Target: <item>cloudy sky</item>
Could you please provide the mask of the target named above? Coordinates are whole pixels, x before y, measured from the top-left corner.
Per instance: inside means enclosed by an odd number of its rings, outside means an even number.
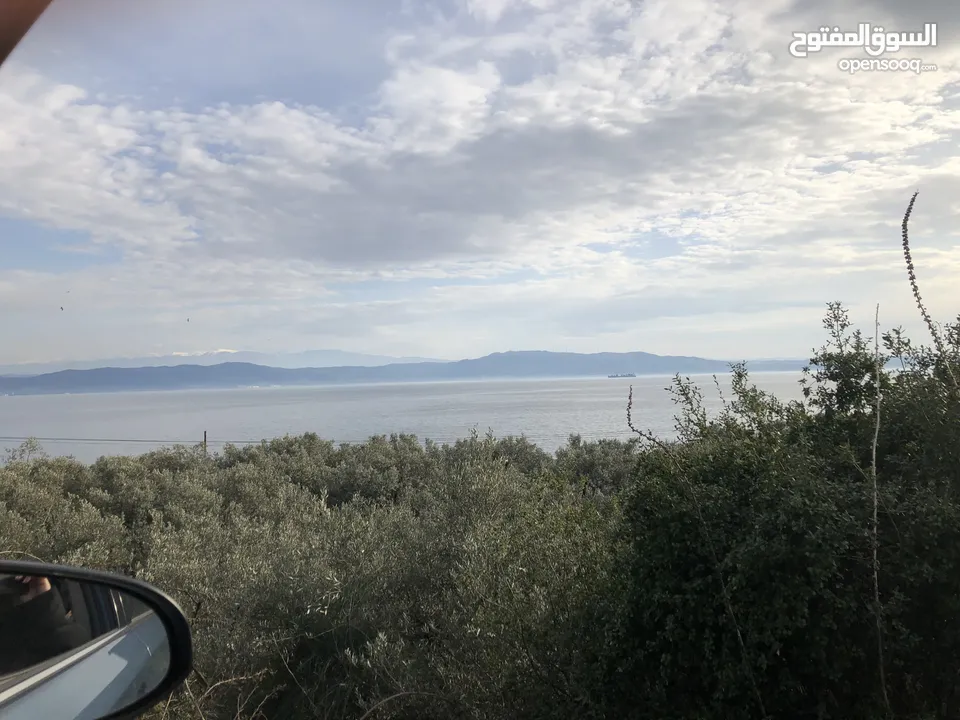
[[[382,354],[460,358],[507,350],[644,351],[726,358],[803,356],[822,340],[819,319],[827,300],[842,299],[869,331],[878,301],[884,326],[901,325],[922,338],[899,254],[899,222],[911,192],[920,189],[912,233],[918,272],[929,307],[942,321],[957,316],[960,267],[960,4],[943,0],[845,2],[842,12],[823,0],[305,0],[83,0],[56,0],[0,74],[0,363],[239,349],[273,351],[331,348]],[[844,73],[841,58],[866,58],[862,48],[832,48],[798,59],[787,52],[793,34],[829,24],[852,30],[862,21],[903,33],[938,23],[938,46],[897,52],[938,66],[937,71]]]

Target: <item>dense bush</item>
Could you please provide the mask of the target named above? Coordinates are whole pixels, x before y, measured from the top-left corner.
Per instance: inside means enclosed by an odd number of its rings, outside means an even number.
[[[585,443],[576,435],[552,457],[521,438],[476,437],[442,447],[400,435],[339,447],[308,433],[207,456],[199,449],[166,449],[134,458],[106,457],[89,466],[65,458],[47,459],[33,443],[16,450],[0,472],[0,549],[136,575],[169,590],[190,616],[196,643],[196,670],[183,690],[153,716],[192,719],[405,718],[645,718],[960,718],[960,412],[960,321],[941,330],[930,322],[933,347],[914,347],[898,329],[871,339],[852,328],[843,306],[830,304],[825,320],[829,342],[812,357],[801,402],[784,403],[752,387],[744,366],[733,366],[733,394],[714,418],[704,412],[699,388],[679,377],[671,390],[679,407],[676,439],[664,440],[638,430],[636,440]]]

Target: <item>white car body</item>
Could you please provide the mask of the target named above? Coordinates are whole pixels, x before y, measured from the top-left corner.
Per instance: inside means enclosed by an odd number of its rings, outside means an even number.
[[[0,690],[0,720],[97,720],[130,705],[151,691],[162,682],[170,667],[170,655],[166,629],[158,616],[150,610],[136,617],[127,625],[100,636],[80,647],[34,669],[11,686]]]

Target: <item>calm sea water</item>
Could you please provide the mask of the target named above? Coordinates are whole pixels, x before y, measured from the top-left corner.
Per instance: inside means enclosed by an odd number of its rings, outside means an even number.
[[[110,454],[136,455],[168,444],[198,444],[207,431],[210,450],[219,450],[225,442],[246,443],[289,434],[312,432],[336,442],[359,442],[379,433],[406,432],[442,443],[469,436],[474,428],[482,434],[491,429],[497,437],[522,434],[550,452],[564,444],[571,433],[578,433],[585,439],[631,437],[625,421],[629,385],[634,385],[634,423],[665,438],[673,435],[674,404],[666,391],[670,377],[642,377],[628,379],[581,379],[445,382],[313,387],[0,397],[0,449],[12,447],[28,436],[37,437],[50,455],[72,455],[86,463]],[[799,398],[798,373],[755,373],[753,383],[785,400]],[[718,410],[720,402],[711,376],[696,376],[708,408]],[[729,376],[719,376],[721,388],[729,390]]]

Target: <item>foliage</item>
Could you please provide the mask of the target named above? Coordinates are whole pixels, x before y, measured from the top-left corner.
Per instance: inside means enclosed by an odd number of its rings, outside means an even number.
[[[933,348],[912,344],[898,328],[882,335],[883,352],[851,324],[843,305],[830,303],[824,322],[827,338],[802,378],[803,400],[786,404],[752,386],[745,365],[732,366],[733,392],[713,418],[703,409],[701,388],[678,376],[671,391],[678,408],[676,438],[586,442],[574,435],[553,457],[521,438],[471,437],[443,447],[401,434],[338,447],[313,435],[286,437],[208,457],[199,449],[166,449],[134,458],[106,457],[91,465],[41,455],[35,443],[13,452],[0,473],[0,549],[133,574],[169,590],[189,615],[196,636],[196,670],[185,689],[152,716],[197,719],[311,718],[640,719],[960,717],[960,395],[954,381],[960,356],[960,320],[937,331]],[[873,534],[873,500],[881,508]]]

